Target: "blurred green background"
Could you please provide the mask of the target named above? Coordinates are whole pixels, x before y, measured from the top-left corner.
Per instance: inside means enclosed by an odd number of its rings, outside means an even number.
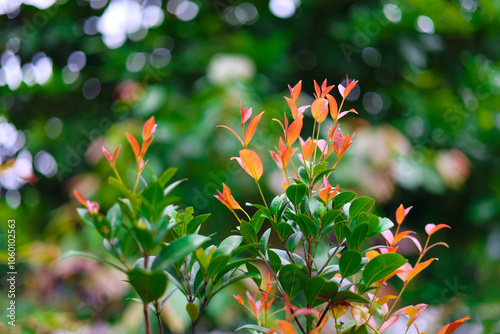
[[[392,218],[399,203],[414,207],[405,223],[421,234],[426,223],[444,223],[453,227],[438,234],[451,248],[434,248],[431,255],[440,258],[404,295],[405,303],[429,303],[432,309],[422,323],[429,332],[436,332],[435,326],[470,314],[472,319],[456,333],[500,333],[500,130],[500,2],[495,0],[368,0],[364,1],[290,0],[251,1],[239,0],[0,0],[0,238],[3,278],[6,271],[7,220],[15,218],[18,250],[17,333],[140,333],[142,322],[141,307],[124,299],[134,296],[115,271],[81,259],[56,260],[66,249],[105,251],[98,238],[77,219],[75,209],[78,205],[69,193],[75,188],[107,209],[119,194],[105,182],[111,171],[101,152],[102,144],[111,150],[122,144],[118,169],[133,179],[134,163],[124,132],[139,134],[144,121],[153,114],[159,126],[149,154],[149,163],[156,172],[172,166],[179,167],[178,178],[189,178],[177,192],[185,206],[193,205],[198,213],[213,213],[202,233],[217,233],[214,240],[222,240],[237,224],[213,195],[223,182],[229,184],[237,201],[258,202],[258,194],[251,181],[229,157],[237,154],[238,142],[217,124],[239,125],[239,103],[257,112],[266,111],[252,144],[264,160],[266,174],[264,186],[268,199],[280,191],[281,180],[267,152],[277,143],[281,129],[271,118],[281,118],[288,107],[282,96],[289,94],[287,87],[303,80],[303,105],[312,99],[313,79],[337,85],[349,78],[359,80],[358,88],[349,97],[348,108],[355,108],[360,115],[345,117],[343,129],[356,132],[355,142],[331,182],[377,199],[379,213]],[[200,330],[230,332],[247,319],[229,291],[211,304]],[[172,300],[166,320],[171,332],[183,333],[187,319],[180,301]],[[3,289],[0,298],[3,331],[8,298]]]

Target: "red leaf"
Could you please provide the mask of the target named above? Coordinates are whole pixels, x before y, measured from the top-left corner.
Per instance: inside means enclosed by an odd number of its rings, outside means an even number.
[[[303,125],[303,116],[300,116],[292,122],[286,133],[286,138],[287,146],[289,147],[299,138]]]
[[[142,145],[140,155],[141,158],[144,158],[145,155],[154,137],[155,136],[150,136]]]
[[[409,282],[418,274],[423,270],[429,266],[434,260],[438,260],[436,258],[432,258],[424,262],[422,262],[416,265],[411,271],[408,276],[407,282]]]
[[[440,329],[440,331],[436,334],[450,334],[452,333],[466,321],[470,319],[470,316],[468,316],[461,319],[454,321],[454,322],[447,325]]]
[[[311,112],[313,117],[317,122],[322,123],[326,118],[328,114],[328,102],[327,100],[323,98],[319,98],[314,101],[311,106]]]
[[[216,127],[221,127],[229,130],[236,136],[242,145],[243,147],[244,145],[244,144],[242,140],[238,134],[233,130],[229,127],[224,125],[219,125]]]
[[[155,123],[154,115],[146,121],[143,128],[143,132],[142,134],[143,140],[145,140],[151,136],[156,130],[157,125]]]
[[[285,97],[286,100],[291,110],[292,116],[295,120],[297,118],[298,114],[298,109],[295,101],[287,97]]]
[[[245,132],[244,139],[244,147],[246,147],[249,143],[253,136],[256,130],[258,124],[264,112],[265,111],[263,111],[252,119],[249,124]]]
[[[246,123],[251,116],[252,112],[252,108],[248,109],[248,108],[243,109],[241,102],[240,102],[241,120],[242,124]]]
[[[430,236],[439,230],[443,228],[447,228],[451,229],[452,228],[448,225],[444,224],[437,224],[439,225],[431,224],[427,224],[425,227],[425,229],[428,235]]]
[[[114,152],[113,156],[113,160],[116,164],[116,160],[119,152],[121,148],[121,144],[120,146],[118,146],[116,150]]]
[[[335,99],[331,94],[326,95],[327,99],[328,99],[330,112],[331,117],[335,120],[337,120],[338,112],[338,105]]]
[[[78,191],[74,190],[73,192],[75,197],[76,197],[78,201],[86,207],[87,207],[87,202],[86,200]]]
[[[137,140],[131,135],[130,135],[127,131],[126,136],[133,150],[136,160],[139,160],[140,149]]]
[[[110,154],[103,145],[102,148],[102,150],[107,159],[111,164],[113,163],[113,159]]]
[[[259,180],[263,173],[263,166],[260,157],[253,151],[246,149],[244,149],[239,151],[240,157],[238,161],[242,167],[255,181]]]
[[[302,85],[302,80],[301,80],[292,88],[289,86],[288,86],[290,90],[291,96],[294,101],[299,97],[301,91]]]

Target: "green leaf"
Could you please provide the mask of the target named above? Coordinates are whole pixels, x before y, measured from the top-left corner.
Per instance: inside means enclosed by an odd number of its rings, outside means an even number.
[[[108,179],[108,183],[124,194],[130,201],[131,202],[133,207],[138,207],[140,203],[139,199],[138,199],[134,193],[130,190],[120,181],[117,178],[113,177],[109,177]]]
[[[188,179],[183,179],[176,181],[172,183],[167,187],[165,188],[164,192],[164,196],[166,196],[176,187],[181,183],[187,180]]]
[[[93,224],[94,227],[99,234],[104,238],[108,239],[112,239],[113,237],[113,230],[109,221],[105,216],[99,213],[91,216]]]
[[[88,212],[89,211],[85,208],[77,208],[77,212],[81,219],[87,224],[95,228],[92,218]]]
[[[189,254],[194,251],[198,248],[204,243],[210,239],[206,236],[198,235],[187,235],[174,241],[163,249],[157,256],[153,264],[153,269],[165,269],[170,266],[183,259]]]
[[[221,271],[222,271],[231,258],[231,256],[222,254],[216,256],[211,259],[208,267],[207,274],[207,278],[210,279],[215,276]]]
[[[210,294],[209,301],[218,293],[225,288],[239,281],[240,280],[247,278],[253,278],[260,277],[260,274],[256,275],[258,274],[251,272],[247,272],[234,276],[230,277],[229,279],[222,284],[214,291]]]
[[[361,303],[370,303],[370,301],[359,294],[353,292],[349,290],[341,290],[343,291],[338,291],[338,292],[333,299],[333,303],[335,303],[341,301],[345,301]]]
[[[343,278],[353,275],[357,273],[361,265],[362,260],[362,256],[359,251],[353,250],[347,250],[342,253],[342,255],[339,260],[339,268]]]
[[[115,203],[110,209],[107,213],[106,217],[109,221],[112,227],[113,231],[113,235],[115,235],[116,236],[120,228],[122,221],[122,212],[119,204]]]
[[[355,193],[351,191],[343,191],[335,196],[333,199],[333,203],[334,207],[341,207],[352,200],[356,197],[356,193]]]
[[[313,184],[315,184],[323,179],[323,176],[325,176],[329,174],[335,170],[334,168],[330,168],[332,169],[327,169],[322,171],[318,174],[316,175],[314,179]],[[315,167],[315,172],[317,172],[316,168]]]
[[[280,222],[277,226],[277,231],[279,235],[281,240],[286,240],[287,237],[291,234],[293,230],[291,226],[288,223],[284,222]]]
[[[240,232],[245,240],[250,243],[257,243],[257,236],[254,228],[250,223],[243,220],[242,219],[240,226]]]
[[[380,218],[374,214],[369,214],[367,224],[368,222],[368,237],[372,237],[377,234],[376,231],[378,228],[380,224]]]
[[[355,246],[355,248],[359,248],[361,244],[365,239],[367,235],[369,226],[368,223],[364,222],[365,223],[357,224],[353,231],[352,236],[352,242]]]
[[[154,248],[157,244],[152,233],[150,224],[144,218],[140,218],[138,222],[137,226],[133,227],[133,230],[137,239],[143,248],[149,252],[150,251]]]
[[[187,227],[187,234],[194,234],[198,232],[199,228],[199,226],[211,215],[209,214],[205,214],[194,217],[188,224]]]
[[[407,261],[404,257],[397,253],[386,253],[375,257],[367,263],[363,271],[362,277],[363,279],[364,291],[368,288],[374,283],[388,276],[405,264]]]
[[[240,327],[234,330],[236,331],[243,330],[241,329],[246,329],[253,330],[265,333],[266,333],[270,330],[267,328],[255,325],[248,324]],[[252,332],[251,330],[250,332]]]
[[[303,166],[300,166],[298,169],[298,173],[300,178],[302,182],[309,183],[309,178],[308,174],[306,170]]]
[[[229,263],[219,272],[218,273],[215,279],[215,280],[219,280],[222,276],[226,274],[230,271],[236,269],[242,265],[245,264],[245,265],[249,262],[255,260],[251,258],[245,258],[243,259],[236,260],[234,261]]]
[[[299,215],[295,215],[296,219],[296,222],[299,226],[302,232],[305,236],[311,236],[315,239],[318,235],[318,228],[317,224],[313,219],[308,216],[304,214],[297,214]]]
[[[261,237],[259,245],[259,248],[262,254],[266,254],[266,251],[268,244],[271,231],[271,228],[270,228],[266,230]]]
[[[305,281],[308,277],[308,272],[306,266],[300,266],[293,264],[289,264],[282,267],[278,275],[278,279],[284,290],[287,294],[291,301],[303,290]]]
[[[366,212],[370,210],[373,206],[375,204],[375,200],[374,199],[363,196],[356,198],[351,204],[351,205],[349,209],[349,215],[350,219],[352,219],[359,215],[362,212]]]
[[[324,204],[319,201],[316,198],[310,197],[308,199],[308,205],[309,211],[311,214],[315,219],[319,219],[321,214],[323,214],[325,210],[325,208]]]
[[[309,307],[315,307],[321,304],[330,300],[334,297],[338,290],[338,285],[335,281],[330,281],[321,276],[316,276],[306,280],[304,286],[304,291],[306,298]]]
[[[211,256],[208,256],[205,251],[201,248],[197,248],[194,253],[196,258],[198,261],[202,270],[206,273],[208,269],[209,264],[211,259]]]
[[[158,179],[159,184],[163,187],[168,183],[177,171],[178,170],[176,167],[173,167],[169,168],[162,173]]]
[[[356,325],[356,321],[354,319],[345,323],[340,327],[339,331],[340,333],[351,334],[350,332],[346,332],[348,329],[354,327]]]
[[[223,240],[218,247],[215,253],[216,254],[229,254],[239,247],[243,240],[243,236],[233,235],[235,236],[230,236]]]
[[[301,240],[303,236],[302,232],[298,231],[300,232],[296,232],[290,236],[290,237],[287,241],[287,247],[292,254]]]
[[[168,281],[167,282],[167,277],[162,270],[148,270],[141,268],[137,267],[128,272],[128,277],[131,284],[139,295],[144,304],[157,300],[162,296],[166,289]]]
[[[342,215],[342,211],[337,209],[333,209],[325,213],[321,218],[321,227],[324,228],[332,223],[337,221],[337,219],[343,218]]]
[[[300,183],[302,184],[298,184],[290,185],[286,190],[286,194],[288,198],[292,203],[295,207],[298,207],[303,198],[308,191],[308,187],[304,184]]]
[[[262,280],[261,274],[258,268],[252,264],[250,263],[246,263],[245,267],[246,265],[247,272],[255,274],[252,279],[256,284],[258,286],[256,287],[260,287]]]
[[[274,272],[278,272],[280,270],[281,266],[281,260],[279,256],[273,251],[272,250],[268,250],[268,257],[269,263]]]
[[[277,196],[271,201],[270,208],[271,213],[275,216],[277,220],[279,220],[282,212],[283,212],[285,207],[287,203],[286,198],[286,194],[282,194]]]
[[[84,257],[92,259],[102,263],[110,265],[119,270],[123,272],[127,272],[124,269],[117,265],[105,259],[95,256],[95,255],[79,251],[70,250],[62,255],[59,260],[61,261],[67,258],[75,256]]]
[[[378,234],[390,229],[394,226],[394,223],[388,218],[379,218],[379,225],[377,229],[375,231],[376,234]]]

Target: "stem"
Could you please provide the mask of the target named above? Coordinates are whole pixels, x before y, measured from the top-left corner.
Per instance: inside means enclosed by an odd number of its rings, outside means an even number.
[[[319,137],[320,133],[321,123],[319,123],[318,127],[318,131],[316,141],[316,146],[319,140]],[[316,156],[317,150],[317,146],[316,149],[314,151],[313,163],[315,163]],[[314,133],[313,131],[313,135],[314,137]],[[326,145],[325,146],[326,148]],[[318,163],[319,165],[319,162]]]
[[[289,309],[292,315],[293,316],[293,309],[291,305],[292,304],[288,302],[288,299],[285,292],[284,292],[283,288],[276,275],[276,274],[265,257],[264,256],[258,247],[255,248],[258,252],[260,257],[266,265],[268,267],[269,271],[273,276],[276,283],[276,285],[278,289],[283,296],[285,300],[285,307],[289,305]],[[302,332],[302,333],[306,334],[307,333],[302,326],[299,321],[296,317],[293,317],[295,321]]]
[[[256,181],[257,186],[259,190],[260,194],[267,209],[269,209],[264,196],[259,183],[260,182]]]
[[[240,210],[243,211],[246,216],[250,221],[251,219],[247,212],[241,208]]]
[[[194,334],[196,333],[196,327],[198,324],[201,317],[203,311],[206,305],[208,304],[206,296],[205,298],[201,305],[198,316],[194,322],[193,320],[193,323],[191,333]]]
[[[140,163],[141,162],[137,161],[137,165],[136,176],[134,184],[133,193],[135,194],[137,189],[140,176],[141,172],[140,174]]]
[[[148,312],[148,308],[147,304],[144,304],[143,310],[144,312],[146,328],[146,332],[147,334],[151,334],[150,320],[149,319]]]
[[[163,334],[163,328],[162,326],[160,314],[161,314],[161,310],[159,310],[158,303],[158,301],[154,301],[155,310],[156,310],[155,314],[157,318],[158,322],[158,325],[160,330],[160,334]]]
[[[113,172],[114,170],[115,175],[120,182],[123,183],[123,182],[116,168],[116,166],[112,166]]]
[[[143,308],[145,318],[146,332],[147,334],[151,334],[151,329],[150,322],[148,314],[148,304],[144,303]],[[144,251],[144,269],[146,269],[147,271],[148,265],[148,255],[146,251]]]
[[[128,271],[129,269],[130,271],[130,268],[123,257],[118,251],[116,247],[113,243],[108,240],[109,244],[110,244],[117,255],[122,263],[124,264]]]
[[[240,219],[237,215],[234,210],[231,210],[231,211],[237,219],[240,224],[241,224],[241,220]]]

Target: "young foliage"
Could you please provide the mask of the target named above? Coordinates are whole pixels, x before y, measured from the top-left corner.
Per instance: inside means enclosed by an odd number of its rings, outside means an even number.
[[[279,299],[284,305],[284,319],[277,318],[279,309],[272,313],[262,311],[262,303],[256,303],[254,296],[247,292],[250,308],[239,295],[235,299],[246,308],[257,321],[256,325],[251,324],[238,328],[270,333],[320,333],[331,315],[335,326],[335,333],[381,333],[395,323],[399,316],[410,316],[408,327],[416,326],[414,322],[423,311],[426,305],[411,306],[393,311],[410,281],[436,259],[423,260],[429,249],[442,243],[429,244],[430,236],[448,225],[427,225],[425,230],[429,236],[423,248],[412,231],[399,231],[411,208],[399,207],[396,212],[396,230],[394,235],[391,230],[395,225],[390,219],[371,213],[375,200],[330,184],[329,180],[339,162],[353,142],[354,134],[343,134],[338,121],[350,113],[358,113],[353,109],[342,111],[347,96],[357,84],[357,80],[351,81],[347,78],[346,88],[339,84],[340,104],[331,93],[334,86],[328,86],[326,79],[320,86],[314,81],[314,101],[309,105],[299,107],[302,82],[290,89],[291,97],[284,97],[290,108],[293,120],[290,124],[286,113],[283,120],[276,120],[283,129],[283,137],[270,155],[283,176],[283,194],[276,196],[269,205],[263,195],[259,183],[264,173],[259,153],[249,148],[249,140],[242,140],[229,126],[221,126],[232,131],[244,146],[236,160],[255,182],[262,197],[263,205],[251,205],[259,209],[252,217],[231,197],[229,188],[223,183],[224,192],[216,196],[237,218],[243,240],[264,266]],[[413,266],[398,252],[399,244],[405,238],[414,243],[420,254]],[[403,280],[403,285],[397,296],[381,296],[381,287],[396,276]],[[303,117],[311,117],[314,122],[312,134],[302,137]],[[466,318],[442,328],[439,333],[452,333]],[[381,235],[388,241],[385,246],[373,246],[373,237]],[[343,323],[337,320],[350,309],[353,320]],[[330,250],[326,259],[318,254],[318,248],[328,245]],[[249,119],[248,109],[242,109],[242,126]],[[321,128],[329,125],[326,138],[321,137]],[[248,272],[256,272],[256,267],[247,263]],[[236,210],[240,210],[249,220],[241,219]],[[264,218],[265,231],[260,233]],[[266,327],[272,323],[276,324],[274,328]],[[386,304],[393,299],[390,309]],[[252,136],[257,127],[251,127]]]

